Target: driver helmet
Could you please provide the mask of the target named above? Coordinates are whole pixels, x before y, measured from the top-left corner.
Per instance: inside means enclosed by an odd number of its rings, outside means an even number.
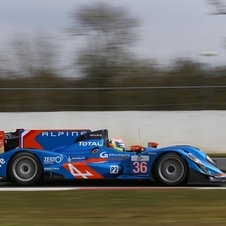
[[[114,149],[118,151],[122,151],[121,152],[125,150],[125,146],[123,140],[120,138],[113,138],[109,140],[109,144],[108,145],[109,147]]]

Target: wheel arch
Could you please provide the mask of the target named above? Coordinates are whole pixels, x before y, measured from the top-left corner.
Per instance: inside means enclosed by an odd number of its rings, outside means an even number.
[[[37,158],[39,162],[42,167],[42,175],[44,171],[43,170],[43,165],[40,158],[36,153],[32,152],[29,152],[31,151],[24,149],[26,150],[20,150],[12,154],[8,162],[7,161],[6,172],[7,180],[12,181],[11,177],[10,179],[9,167],[12,160],[16,155],[23,153],[27,153],[33,155]]]
[[[157,163],[159,159],[165,155],[172,154],[177,155],[182,158],[184,159],[188,169],[190,168],[189,167],[187,160],[184,155],[180,152],[173,150],[169,150],[171,151],[163,152],[156,157],[152,165],[150,170],[152,171],[150,172],[151,176],[154,178],[155,182],[157,179],[155,173],[155,168]],[[188,170],[187,179],[189,175],[189,170]]]

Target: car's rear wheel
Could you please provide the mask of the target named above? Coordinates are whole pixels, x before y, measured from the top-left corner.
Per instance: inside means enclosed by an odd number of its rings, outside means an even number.
[[[38,183],[41,180],[42,176],[42,166],[39,159],[33,154],[25,152],[21,152],[23,153],[19,153],[12,158],[9,163],[8,168],[8,175],[11,180],[12,181],[17,184],[24,185],[34,185]]]
[[[161,184],[166,185],[172,186],[181,185],[185,184],[187,182],[188,168],[188,167],[184,159],[180,156],[172,153],[173,154],[166,154],[161,157],[157,162],[155,166],[155,175],[157,179]]]

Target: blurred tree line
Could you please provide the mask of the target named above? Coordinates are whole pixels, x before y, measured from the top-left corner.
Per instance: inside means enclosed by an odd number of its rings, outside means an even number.
[[[187,57],[175,59],[170,66],[164,66],[151,59],[139,59],[130,49],[138,39],[138,30],[140,22],[129,14],[125,9],[111,6],[102,3],[81,7],[71,14],[72,24],[67,30],[72,37],[79,38],[85,43],[75,54],[75,58],[71,65],[60,64],[60,57],[62,52],[58,49],[53,37],[46,37],[42,34],[31,40],[24,36],[16,37],[12,45],[13,52],[8,52],[0,55],[0,111],[4,112],[17,111],[92,111],[123,110],[226,110],[226,67],[221,66],[213,67],[195,61]],[[65,71],[73,69],[79,69],[79,76],[66,76]]]

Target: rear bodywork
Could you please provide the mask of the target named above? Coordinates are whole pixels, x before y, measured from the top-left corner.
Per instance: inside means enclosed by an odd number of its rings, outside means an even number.
[[[18,129],[14,132],[8,132],[0,131],[0,144],[1,152],[6,152],[13,149],[20,148],[31,148],[45,150],[51,150],[58,147],[72,144],[75,140],[78,137],[83,134],[87,132],[90,132],[91,130],[87,128],[83,128],[85,129],[61,129],[63,130],[55,129],[44,129],[34,130],[22,129]]]

